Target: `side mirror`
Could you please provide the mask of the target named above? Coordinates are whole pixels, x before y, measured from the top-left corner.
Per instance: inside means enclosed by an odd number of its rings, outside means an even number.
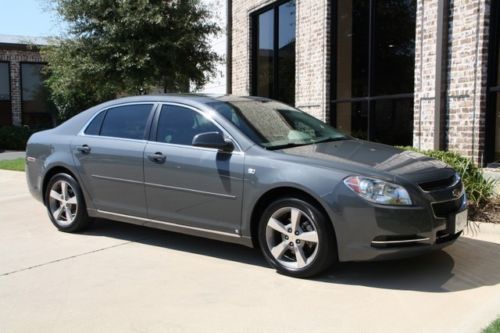
[[[221,133],[217,132],[207,132],[198,134],[193,138],[192,143],[193,146],[210,148],[214,148],[224,152],[230,152],[234,150],[234,146],[231,141],[227,141]]]

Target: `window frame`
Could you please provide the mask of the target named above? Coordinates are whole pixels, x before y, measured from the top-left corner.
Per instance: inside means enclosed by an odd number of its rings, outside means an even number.
[[[198,149],[214,151],[219,151],[215,148],[201,147],[190,145],[188,145],[158,141],[157,140],[158,124],[163,106],[176,106],[185,108],[189,109],[206,118],[214,124],[223,134],[227,139],[231,140],[235,148],[231,153],[238,153],[243,151],[237,140],[224,128],[221,124],[211,117],[207,117],[206,113],[201,110],[189,105],[181,103],[173,102],[160,102],[157,106],[151,126],[151,129],[147,140],[152,143],[165,145],[179,147]]]
[[[155,102],[128,102],[109,106],[99,110],[87,121],[78,134],[78,136],[94,137],[109,138],[122,140],[133,141],[146,141],[150,139],[151,129],[156,112],[158,108],[159,103]],[[101,135],[103,125],[109,110],[114,108],[126,106],[132,106],[134,105],[151,105],[151,109],[146,122],[143,138],[141,139],[126,138],[113,136]],[[100,125],[99,134],[90,134],[84,133],[97,116],[103,113],[105,113]]]
[[[273,88],[271,94],[272,95],[266,98],[276,99],[278,97],[279,73],[279,46],[279,7],[284,4],[293,0],[279,0],[258,9],[250,13],[250,33],[251,49],[250,56],[251,54],[250,69],[250,81],[251,95],[258,96],[257,94],[258,86],[257,88],[258,79],[257,67],[258,47],[258,34],[259,30],[258,25],[258,21],[259,15],[273,9],[273,81],[272,79]],[[296,90],[294,86],[294,97],[296,94]],[[295,37],[297,37],[297,33],[295,31]],[[295,46],[295,56],[297,51]],[[295,72],[297,65],[295,62]],[[291,106],[295,107],[295,102]],[[287,104],[286,102],[280,101],[281,102]]]
[[[375,17],[375,0],[369,0],[368,25],[368,61],[367,86],[368,96],[337,99],[337,74],[338,32],[338,0],[331,4],[331,19],[330,32],[331,39],[330,50],[330,94],[331,98],[330,103],[331,108],[329,120],[331,125],[336,128],[337,126],[337,105],[343,103],[357,103],[355,102],[367,103],[367,136],[366,140],[371,141],[376,137],[375,130],[374,114],[375,110],[374,102],[384,100],[393,100],[410,98],[414,100],[414,91],[406,93],[389,94],[381,95],[374,95],[374,88],[373,90],[375,66],[374,62],[375,54],[374,55],[376,41],[375,26],[376,22]]]

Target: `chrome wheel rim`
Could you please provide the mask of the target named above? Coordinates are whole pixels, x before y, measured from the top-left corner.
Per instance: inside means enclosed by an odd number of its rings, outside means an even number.
[[[77,212],[78,206],[77,198],[76,193],[73,187],[66,181],[61,180],[54,183],[50,191],[49,196],[49,205],[50,211],[54,219],[58,225],[63,226],[68,226],[75,220]]]
[[[275,211],[267,222],[266,231],[266,236],[267,246],[272,256],[283,266],[290,269],[303,269],[312,263],[318,254],[319,240],[317,229],[313,220],[306,212],[294,207],[285,207]]]

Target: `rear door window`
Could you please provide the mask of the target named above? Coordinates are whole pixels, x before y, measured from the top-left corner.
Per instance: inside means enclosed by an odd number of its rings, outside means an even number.
[[[133,139],[144,139],[146,127],[151,110],[152,110],[153,104],[137,104],[133,105],[127,105],[111,108],[107,110],[106,115],[101,126],[100,135],[113,137]]]

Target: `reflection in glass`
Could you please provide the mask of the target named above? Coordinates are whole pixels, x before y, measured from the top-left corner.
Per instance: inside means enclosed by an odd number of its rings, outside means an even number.
[[[496,118],[495,139],[495,161],[500,161],[500,92],[499,92],[495,94],[494,100],[496,108],[495,115],[496,115],[495,120]]]
[[[402,99],[397,94],[413,94],[414,87],[416,0],[353,0],[351,1],[337,1],[336,26],[335,101],[333,106],[336,116],[332,118],[338,128],[356,137],[392,144],[406,145],[412,143],[413,111],[413,98]]]
[[[368,139],[368,102],[354,102],[352,103],[339,103],[336,105],[337,109],[337,124],[336,128],[354,137],[362,139]]]
[[[373,73],[373,95],[386,95],[412,92],[414,88],[415,48],[416,12],[416,5],[414,0],[380,0],[375,2],[374,48]]]
[[[393,145],[397,145],[408,146],[412,145],[413,129],[413,98],[405,98],[403,99],[386,99],[373,102],[373,115],[371,119],[373,123],[373,135],[372,140],[378,142]]]
[[[9,64],[7,63],[0,63],[0,100],[4,101],[5,100],[10,100],[10,87],[9,76],[10,78],[9,69]]]
[[[55,108],[49,98],[49,93],[47,89],[43,84],[44,77],[43,70],[43,64],[33,63],[21,63],[22,101],[22,120],[24,125],[29,125],[35,127],[49,127],[53,125],[54,121]]]
[[[295,14],[295,1],[291,1],[279,6],[279,27],[278,44],[279,48],[278,53],[278,94],[276,98],[277,99],[291,105],[294,105],[295,95]]]
[[[273,45],[274,27],[274,10],[270,10],[263,13],[258,16],[258,25],[257,54],[257,67],[256,71],[257,75],[257,95],[264,97],[272,97],[274,88],[273,85],[273,74],[274,70],[273,65],[274,49]]]
[[[9,63],[0,63],[0,125],[12,125],[12,115],[10,97],[10,84],[9,79],[10,75],[9,70]]]
[[[255,34],[255,73],[252,94],[259,96],[272,98],[293,105],[295,100],[295,33],[296,27],[295,18],[296,5],[294,0],[277,5],[277,3],[270,9],[255,16],[254,20]]]

